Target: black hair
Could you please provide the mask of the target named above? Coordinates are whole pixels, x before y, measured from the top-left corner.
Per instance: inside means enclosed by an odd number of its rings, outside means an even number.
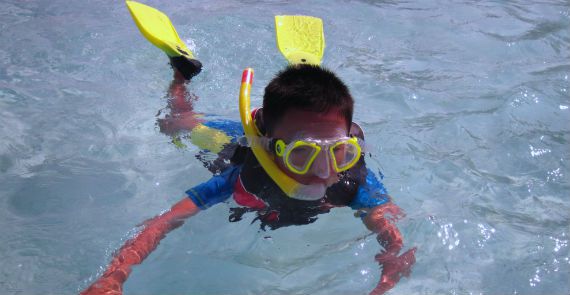
[[[281,71],[277,75],[267,86],[264,93],[262,118],[263,132],[267,134],[272,134],[275,126],[282,118],[287,111],[291,109],[297,109],[322,113],[328,112],[332,108],[339,108],[339,113],[346,119],[349,130],[352,120],[354,102],[346,85],[331,71],[319,66],[313,65],[302,64],[300,65],[292,65]]]

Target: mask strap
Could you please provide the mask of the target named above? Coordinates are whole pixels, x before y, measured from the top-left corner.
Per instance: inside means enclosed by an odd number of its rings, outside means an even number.
[[[349,131],[349,135],[350,137],[355,136],[363,140],[364,140],[364,132],[360,126],[357,123],[353,122],[351,123],[351,127]]]
[[[252,115],[253,116],[254,126],[255,126],[259,136],[264,136],[266,135],[265,125],[263,121],[263,107],[262,107],[255,109]]]

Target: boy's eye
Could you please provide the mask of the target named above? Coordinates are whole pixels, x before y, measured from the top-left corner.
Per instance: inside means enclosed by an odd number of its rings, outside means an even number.
[[[333,148],[333,151],[336,157],[340,156],[346,152],[347,148],[348,147],[344,144],[340,144],[342,145],[338,145]]]
[[[333,148],[332,150],[334,154],[334,157],[337,163],[337,165],[345,161],[347,150],[347,146],[343,144],[344,145],[339,145]]]
[[[337,166],[340,168],[346,167],[346,165],[350,164],[358,155],[358,150],[356,146],[349,144],[340,144],[342,145],[335,146],[332,151],[333,151],[335,158]]]
[[[314,152],[314,148],[307,146],[302,146],[294,148],[290,153],[289,156],[289,161],[294,165],[304,165],[304,164],[307,160],[307,159],[311,157],[313,152]]]
[[[296,148],[291,151],[291,156],[301,157],[306,156],[306,157],[310,156],[312,152],[314,149],[310,147],[305,146],[301,146]]]

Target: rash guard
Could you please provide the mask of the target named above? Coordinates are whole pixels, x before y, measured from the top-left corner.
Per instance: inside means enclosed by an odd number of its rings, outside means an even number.
[[[356,166],[340,174],[339,181],[327,189],[325,196],[321,200],[311,201],[298,200],[287,197],[278,187],[265,172],[249,148],[240,146],[237,142],[233,141],[219,153],[218,159],[213,162],[205,164],[215,175],[209,180],[186,191],[186,193],[199,208],[203,210],[226,200],[233,195],[236,203],[242,207],[231,208],[230,221],[239,221],[246,212],[255,212],[262,228],[268,227],[274,229],[285,226],[307,224],[315,221],[318,214],[327,213],[332,207],[348,206],[354,209],[370,208],[390,202],[390,198],[386,189],[382,183],[371,170],[366,168],[363,156]],[[240,132],[234,124],[228,122],[211,123],[211,126],[221,127],[228,130],[234,136]]]

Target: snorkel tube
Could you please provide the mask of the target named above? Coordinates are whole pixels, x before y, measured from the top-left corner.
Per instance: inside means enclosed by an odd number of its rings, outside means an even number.
[[[290,197],[294,197],[297,193],[302,185],[300,183],[283,173],[260,143],[260,136],[257,132],[251,115],[250,106],[250,96],[254,72],[252,68],[247,68],[243,71],[239,99],[239,108],[241,121],[249,144],[255,156],[266,172],[285,194]]]

